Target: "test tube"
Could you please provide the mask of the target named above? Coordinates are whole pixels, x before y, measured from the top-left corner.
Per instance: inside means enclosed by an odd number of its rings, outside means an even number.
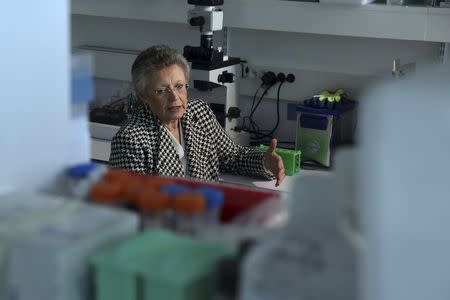
[[[219,215],[223,205],[224,199],[224,195],[223,191],[217,188],[209,187],[199,187],[194,190],[203,194],[206,200],[206,210],[204,214],[205,225],[209,226],[214,225],[218,225],[219,221]]]
[[[121,197],[123,189],[123,185],[117,182],[100,181],[96,183],[90,188],[89,195],[92,200],[96,202],[112,204],[118,204]]]
[[[194,192],[183,192],[175,195],[173,199],[173,206],[175,213],[175,227],[177,231],[190,234],[195,235],[200,228],[203,227],[203,213],[206,207],[206,202],[205,198],[202,193]]]
[[[168,193],[169,195],[174,196],[179,193],[186,192],[190,191],[191,189],[189,186],[181,184],[165,184],[161,186],[161,190]]]
[[[138,207],[140,193],[144,192],[146,188],[145,187],[144,182],[139,178],[133,177],[135,178],[129,178],[125,185],[123,196],[126,202],[126,207],[131,208],[129,209],[134,209]]]
[[[141,215],[141,229],[154,228],[164,227],[165,223],[165,216],[169,207],[169,194],[164,192],[159,191],[150,189],[146,189],[137,194],[137,205],[140,211]]]
[[[163,184],[165,185],[161,185],[160,190],[169,194],[171,198],[174,198],[177,194],[185,192],[190,192],[191,188],[185,185],[181,184]],[[171,229],[175,230],[176,228],[176,213],[173,207],[174,206],[172,206],[165,215],[164,226]]]
[[[175,183],[174,182],[173,179],[167,177],[154,175],[147,175],[144,180],[146,185],[149,185],[156,188],[156,189],[161,190],[162,187],[166,185],[170,185]]]
[[[145,177],[122,170],[112,169],[105,174],[104,179],[105,181],[119,184],[123,186],[122,194],[121,196],[122,204],[127,208],[132,210],[136,210],[138,206],[138,194],[145,190],[146,186],[144,178]]]
[[[67,184],[65,194],[78,198],[86,198],[90,185],[94,182],[90,178],[90,174],[99,166],[95,163],[84,163],[82,164],[77,164],[72,166],[68,168],[66,172]]]
[[[103,179],[107,181],[120,181],[127,180],[127,179],[129,176],[129,172],[119,169],[110,169],[104,174]]]

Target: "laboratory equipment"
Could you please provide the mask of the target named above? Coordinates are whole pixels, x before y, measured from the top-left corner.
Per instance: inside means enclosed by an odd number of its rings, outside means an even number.
[[[148,230],[142,234],[106,251],[101,252],[92,258],[94,269],[96,300],[118,300],[126,299],[131,300],[146,299],[161,300],[211,300],[214,294],[215,272],[216,262],[222,257],[234,254],[234,248],[211,242],[192,239],[186,236],[180,236],[164,230]]]
[[[449,299],[450,287],[447,280],[450,276],[450,262],[448,258],[450,251],[450,242],[448,231],[450,204],[449,200],[450,190],[448,175],[450,164],[448,157],[450,146],[449,134],[450,130],[450,86],[448,80],[450,73],[449,65],[436,65],[418,68],[413,76],[408,76],[401,80],[386,80],[375,85],[363,95],[362,100],[360,124],[358,134],[359,152],[354,157],[356,161],[355,185],[358,190],[357,199],[360,199],[362,228],[366,231],[367,248],[363,255],[361,280],[364,300],[380,299],[387,300],[407,299],[411,300],[426,299],[440,300]]]
[[[250,251],[243,264],[240,296],[240,300],[266,300],[327,299],[340,299],[353,300],[357,299],[357,252],[339,228],[338,221],[342,207],[335,185],[335,178],[331,176],[310,176],[308,177],[298,177],[294,192],[290,194],[292,207],[291,208],[292,216],[285,227],[268,237]]]
[[[206,207],[206,202],[205,198],[202,193],[196,192],[181,192],[174,195],[172,203],[175,230],[178,232],[194,235],[200,230],[204,227],[208,226],[204,221],[204,214]]]
[[[302,163],[307,162],[311,162],[326,167],[330,167],[334,148],[342,144],[350,144],[354,143],[354,139],[356,124],[356,102],[348,99],[344,98],[342,94],[321,93],[320,95],[304,101],[304,105],[297,105],[296,149],[301,150],[302,156]]]
[[[106,166],[91,162],[73,165],[69,167],[63,175],[61,175],[61,179],[58,183],[64,191],[63,195],[77,199],[87,199],[91,187],[96,181],[97,183],[106,171]]]
[[[6,284],[9,277],[8,272],[8,266],[11,240],[28,232],[36,230],[40,225],[53,217],[57,212],[67,208],[64,200],[60,197],[37,195],[30,193],[14,193],[0,196],[0,299],[4,300],[7,299]]]
[[[272,201],[281,195],[277,192],[252,188],[229,184],[220,183],[202,182],[180,177],[173,177],[137,174],[130,172],[114,169],[107,171],[101,180],[94,184],[91,189],[91,200],[101,203],[128,207],[139,208],[139,194],[149,192],[156,191],[166,193],[172,198],[179,194],[196,192],[202,194],[206,199],[206,204],[207,214],[211,213],[213,219],[217,213],[219,215],[218,220],[222,223],[227,223],[233,220],[237,216],[257,206],[265,201]],[[173,201],[171,200],[170,206],[173,210]],[[136,185],[136,189],[128,188]],[[137,193],[133,193],[133,191],[141,191]],[[211,199],[208,206],[208,198]],[[207,211],[209,207],[212,211]],[[168,222],[173,224],[174,221]]]
[[[285,172],[286,175],[291,176],[298,174],[300,170],[301,156],[301,152],[300,150],[296,150],[288,149],[277,147],[275,151],[282,159],[284,164]],[[258,149],[264,152],[269,148],[267,145],[260,144],[262,145],[259,145]]]
[[[403,78],[407,73],[414,73],[416,68],[416,63],[401,64],[400,60],[401,59],[397,58],[395,59],[394,59],[392,64],[392,68],[391,72],[393,77],[399,79]]]
[[[169,212],[170,204],[170,199],[168,193],[162,192],[157,190],[147,189],[138,194],[137,202],[137,206],[141,214],[141,229],[152,228],[164,227]]]
[[[98,252],[134,235],[138,228],[138,219],[135,214],[102,206],[98,206],[77,202],[78,206],[69,213],[40,226],[36,231],[18,237],[11,243],[9,257],[7,291],[9,299],[17,299],[30,300],[35,299],[58,300],[81,300],[92,299],[91,279],[89,272],[89,257]]]
[[[116,205],[120,204],[123,196],[124,185],[118,182],[114,182],[103,180],[95,183],[91,186],[89,193],[89,198],[96,202],[102,203],[106,203]]]
[[[206,201],[206,207],[203,218],[206,226],[214,226],[219,224],[220,212],[222,208],[224,200],[224,195],[223,191],[217,188],[207,187],[203,186],[195,189],[195,191],[201,193],[205,197]]]
[[[167,193],[172,196],[174,196],[179,193],[186,192],[190,191],[191,189],[190,187],[184,184],[180,184],[170,183],[171,184],[166,184],[161,186],[162,191],[166,192]]]
[[[182,53],[191,64],[191,86],[198,90],[205,91],[216,89],[219,87],[224,87],[225,97],[218,97],[209,104],[219,122],[225,129],[228,132],[232,131],[237,125],[237,118],[239,117],[238,102],[238,83],[239,77],[237,68],[240,63],[240,59],[236,57],[228,57],[220,47],[214,47],[213,40],[214,31],[219,31],[223,29],[223,9],[215,7],[223,5],[223,0],[188,0],[188,4],[196,5],[188,13],[188,21],[191,26],[199,27],[201,35],[200,40],[200,46],[185,46]]]
[[[108,103],[105,103],[99,99],[93,102],[90,107],[91,109],[89,115],[89,128],[91,137],[98,139],[106,140],[110,141],[118,131],[123,124],[127,121],[128,115],[132,113],[136,104],[136,99],[130,91],[128,91],[128,95],[120,98],[112,96]],[[101,81],[97,80],[97,85],[101,85]],[[139,53],[135,53],[136,56]]]

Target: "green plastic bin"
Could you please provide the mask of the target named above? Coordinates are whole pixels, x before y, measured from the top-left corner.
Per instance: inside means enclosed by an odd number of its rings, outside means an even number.
[[[301,155],[301,151],[299,150],[294,150],[282,148],[277,147],[275,151],[282,159],[284,164],[285,170],[285,175],[292,176],[298,174],[300,169]],[[265,152],[269,147],[265,145],[262,144],[258,146],[258,150]]]

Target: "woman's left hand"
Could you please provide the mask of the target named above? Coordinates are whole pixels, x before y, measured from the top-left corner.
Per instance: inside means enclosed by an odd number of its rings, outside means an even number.
[[[265,153],[264,156],[264,167],[269,171],[273,173],[273,174],[276,178],[276,182],[275,187],[279,186],[283,180],[285,176],[285,170],[283,162],[281,158],[275,151],[277,143],[277,139],[272,139],[271,143],[268,149]]]

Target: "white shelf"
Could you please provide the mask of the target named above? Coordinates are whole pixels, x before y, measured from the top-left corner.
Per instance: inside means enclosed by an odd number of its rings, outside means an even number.
[[[84,51],[88,51],[92,55],[94,63],[94,68],[93,73],[94,77],[112,79],[126,81],[131,81],[131,77],[130,68],[133,63],[139,52],[133,53],[133,51],[124,51],[121,49],[108,48],[96,47],[89,47],[81,46],[74,49]]]
[[[427,20],[427,30],[425,40],[428,41],[441,42],[445,42],[450,43],[450,8],[429,8],[429,12]]]
[[[293,32],[377,38],[387,38],[403,40],[450,42],[450,34],[448,30],[450,26],[450,9],[444,8],[412,7],[377,5],[343,5],[275,0],[226,0],[224,6],[224,25],[229,27],[236,28]],[[190,7],[185,0],[136,0],[132,1],[122,0],[72,0],[72,14],[140,20],[175,23],[188,25],[186,19],[187,11]]]
[[[72,14],[76,14],[93,16],[119,18],[139,20],[179,23],[187,23],[187,11],[189,8],[187,1],[169,0],[136,0],[132,1],[124,0],[99,0],[95,1],[87,0],[71,0],[71,10]]]
[[[250,1],[244,1],[238,6],[238,0],[229,0],[228,5],[234,5],[236,10],[232,14],[225,13],[225,20],[232,27],[296,32],[364,37],[416,40],[424,40],[427,8],[388,7],[384,5],[342,5],[287,1],[265,0],[257,0],[262,4],[256,5]],[[229,11],[225,6],[225,12]]]

